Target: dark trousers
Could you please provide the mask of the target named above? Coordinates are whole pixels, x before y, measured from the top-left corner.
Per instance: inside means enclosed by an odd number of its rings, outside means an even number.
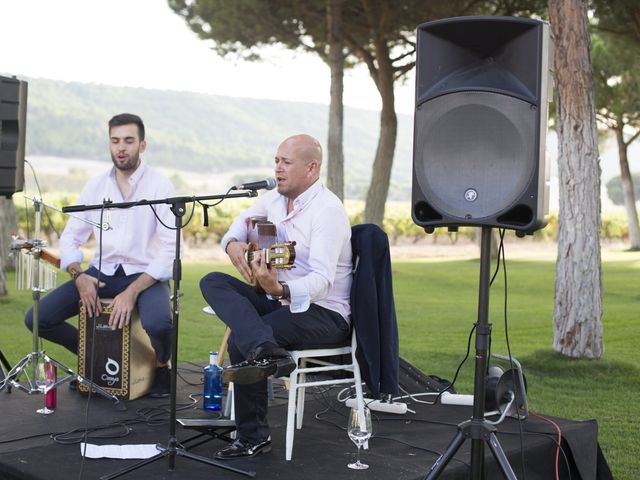
[[[207,275],[200,282],[201,291],[208,304],[213,308],[217,315],[232,331],[228,344],[230,359],[233,364],[241,362],[258,346],[266,342],[272,342],[286,348],[293,346],[302,349],[305,345],[314,346],[333,345],[346,341],[350,333],[349,325],[340,314],[313,304],[306,312],[291,313],[289,307],[256,292],[255,288],[238,279],[223,273],[215,272]],[[234,400],[237,430],[240,439],[256,443],[264,440],[271,434],[266,416],[268,403],[267,380],[256,383],[245,385],[234,384]]]
[[[66,320],[78,315],[80,297],[74,281],[68,281],[42,297],[39,302],[39,334],[43,338],[63,346],[72,352],[77,354],[78,346],[78,329]],[[137,305],[142,325],[149,336],[159,362],[164,363],[170,359],[171,319],[171,312],[169,282],[158,282],[145,290],[138,296]],[[112,298],[126,289],[141,274],[107,276],[101,273],[100,280],[107,285],[98,289],[99,298]],[[31,331],[33,326],[33,308],[30,308],[25,317],[25,324]],[[97,278],[99,271],[92,266],[85,273]]]

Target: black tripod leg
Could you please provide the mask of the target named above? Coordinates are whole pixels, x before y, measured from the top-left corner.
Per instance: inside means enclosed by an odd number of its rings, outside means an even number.
[[[183,449],[177,449],[176,452],[178,455],[198,461],[209,465],[218,467],[240,474],[250,477],[255,477],[256,473],[255,471],[247,471],[236,468],[211,459],[206,457],[201,456],[188,452]]]
[[[4,355],[2,351],[0,349],[0,361],[2,364],[4,368],[2,370],[2,378],[4,378],[5,372],[6,371],[7,372],[11,370],[11,366],[7,359]]]
[[[218,467],[240,474],[250,477],[255,477],[256,473],[255,471],[246,471],[215,461],[211,459],[190,453],[183,449],[177,448],[173,450],[157,445],[157,447],[160,451],[160,453],[150,458],[137,463],[111,474],[100,477],[100,480],[111,480],[119,477],[136,470],[157,460],[172,455],[177,455],[204,463],[209,465]]]
[[[507,458],[499,442],[495,433],[491,432],[488,441],[490,449],[495,459],[498,464],[503,475],[506,480],[517,480],[517,478],[509,463]]]
[[[138,469],[159,459],[163,458],[168,455],[168,450],[165,450],[152,457],[141,461],[130,466],[120,470],[114,473],[103,476],[100,477],[100,480],[110,480],[121,476]]]
[[[1,367],[0,365],[0,380],[4,380],[6,376],[11,369],[11,366],[1,350],[0,351],[0,361],[2,365]],[[11,393],[11,386],[7,386],[7,393]]]
[[[463,432],[460,428],[445,451],[440,456],[432,466],[430,471],[424,479],[425,480],[430,480],[437,479],[446,466],[453,457],[462,444],[464,440]]]

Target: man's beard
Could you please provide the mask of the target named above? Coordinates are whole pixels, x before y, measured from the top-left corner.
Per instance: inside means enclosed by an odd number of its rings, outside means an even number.
[[[140,154],[136,153],[135,155],[130,155],[127,162],[123,164],[119,163],[116,158],[112,153],[112,161],[114,165],[118,170],[123,171],[129,171],[134,169],[138,166],[140,159]]]

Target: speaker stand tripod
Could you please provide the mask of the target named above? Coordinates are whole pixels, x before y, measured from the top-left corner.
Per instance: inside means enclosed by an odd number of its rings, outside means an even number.
[[[33,324],[32,328],[33,350],[19,361],[13,368],[9,369],[4,380],[0,381],[0,391],[6,388],[8,393],[14,387],[29,394],[43,393],[42,388],[37,385],[38,380],[42,380],[41,372],[38,372],[38,365],[42,362],[50,362],[67,374],[53,385],[47,388],[53,388],[73,379],[90,387],[102,396],[113,401],[115,408],[119,411],[126,411],[126,406],[122,401],[90,380],[81,376],[65,365],[46,354],[39,344],[39,303],[41,295],[47,290],[41,286],[40,272],[41,252],[46,243],[40,239],[41,213],[42,201],[34,198],[32,200],[36,214],[35,219],[35,240],[31,241],[32,247],[30,254],[34,256],[34,261],[32,274],[33,278],[32,292],[33,300]],[[26,379],[26,386],[19,382],[19,378],[24,372]],[[28,367],[33,365],[32,377],[29,376]]]
[[[424,480],[437,479],[465,440],[471,439],[471,480],[480,480],[485,478],[484,452],[484,445],[487,443],[505,479],[510,480],[518,480],[513,471],[495,433],[496,427],[487,422],[484,417],[485,405],[486,376],[488,361],[487,357],[492,325],[488,323],[491,254],[491,227],[483,226],[481,240],[480,272],[479,291],[478,318],[476,325],[476,344],[474,390],[473,415],[471,419],[458,425],[458,431],[445,450],[433,465]]]
[[[100,480],[111,480],[136,470],[163,458],[168,457],[169,461],[169,471],[174,471],[176,456],[182,457],[251,477],[255,477],[255,472],[242,470],[206,457],[194,454],[179,445],[176,435],[176,409],[178,350],[179,302],[180,297],[181,266],[181,232],[183,227],[182,218],[186,212],[186,203],[205,200],[244,197],[252,197],[258,194],[254,191],[242,193],[196,197],[177,197],[160,200],[142,200],[135,202],[111,203],[107,205],[82,205],[62,208],[64,212],[74,212],[104,208],[127,208],[146,205],[169,204],[175,219],[175,253],[173,263],[172,327],[171,332],[172,340],[171,359],[172,365],[170,379],[170,405],[169,436],[166,446],[157,443],[158,454],[113,473],[101,476]]]

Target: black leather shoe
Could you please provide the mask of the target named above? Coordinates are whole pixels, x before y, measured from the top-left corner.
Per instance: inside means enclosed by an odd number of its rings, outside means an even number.
[[[247,356],[247,360],[258,360],[270,357],[275,358],[284,358],[289,356],[288,352],[283,348],[273,343],[269,342],[266,342],[260,345]]]
[[[151,388],[149,392],[149,396],[153,398],[167,398],[170,394],[170,371],[169,367],[156,367],[155,372],[154,380]]]
[[[272,376],[280,377],[289,375],[297,366],[289,354],[284,357],[267,357],[255,360],[249,360],[224,368],[222,375],[223,382],[227,383],[232,382],[240,384],[250,384],[258,382]]]
[[[241,458],[252,457],[262,453],[268,453],[271,449],[271,440],[269,436],[265,441],[255,444],[239,439],[235,440],[235,442],[229,446],[215,453],[213,458],[220,460],[227,460]]]

